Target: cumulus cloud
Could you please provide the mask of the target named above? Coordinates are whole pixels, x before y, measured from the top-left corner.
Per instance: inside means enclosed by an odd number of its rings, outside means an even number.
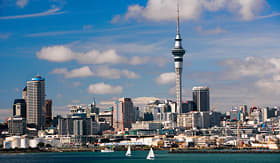
[[[21,8],[23,8],[28,4],[29,0],[17,0],[16,3],[17,6]]]
[[[140,76],[136,74],[137,73],[124,69],[126,70],[122,70],[122,74],[126,77],[130,79],[135,79],[140,78]]]
[[[94,94],[104,95],[107,94],[118,94],[122,93],[123,89],[123,87],[121,86],[111,86],[113,85],[106,84],[102,82],[103,83],[98,83],[89,85],[88,90],[89,93]]]
[[[58,45],[60,46],[44,47],[38,52],[36,54],[39,59],[47,60],[53,62],[64,62],[72,60],[76,57],[76,54],[72,52],[72,50],[64,46],[62,46]]]
[[[85,66],[83,67],[69,71],[65,68],[59,68],[55,69],[50,73],[57,74],[63,74],[65,78],[76,78],[89,77],[94,75],[94,74],[88,66]]]
[[[224,75],[225,79],[232,80],[238,80],[246,78],[250,78],[255,83],[251,83],[255,86],[265,92],[272,92],[276,94],[280,94],[280,58],[271,58],[251,57],[247,57],[243,60],[239,59],[228,59],[222,62],[222,65],[226,67],[227,69]]]
[[[126,69],[122,70],[117,69],[108,67],[109,66],[100,66],[96,68],[94,72],[96,75],[96,76],[108,79],[119,79],[123,76],[130,79],[135,79],[141,77],[134,72],[130,71]]]
[[[87,52],[83,53],[74,52],[68,47],[62,45],[58,45],[56,46],[43,47],[40,51],[39,50],[36,54],[39,59],[47,60],[53,62],[65,62],[74,60],[82,64],[117,64],[124,63],[132,65],[136,65],[143,64],[147,62],[149,58],[147,57],[139,57],[135,56],[130,59],[126,57],[119,55],[114,49],[104,50],[106,51],[91,50]]]
[[[64,75],[65,78],[78,78],[95,76],[107,79],[120,79],[121,77],[125,77],[129,79],[136,79],[140,77],[139,75],[132,71],[130,71],[126,69],[121,70],[113,68],[111,68],[107,66],[101,66],[97,67],[93,72],[88,66],[85,66],[80,68],[74,69],[70,71],[69,72],[67,68],[59,68],[55,69],[50,73],[55,74],[60,74]]]
[[[203,12],[215,12],[219,10],[225,10],[231,12],[240,16],[242,20],[251,20],[257,18],[258,15],[266,2],[266,0],[179,0],[180,6],[180,14],[182,19],[187,20],[196,20],[200,17]],[[127,12],[124,17],[125,19],[134,18],[138,19],[143,18],[150,20],[157,21],[172,20],[176,20],[176,1],[166,0],[148,0],[148,1],[145,7],[138,4],[129,6]]]
[[[133,57],[132,57],[129,63],[132,65],[139,65],[147,63],[149,59],[149,57],[143,57],[135,56]]]
[[[164,73],[160,75],[160,76],[156,78],[156,82],[159,84],[163,85],[173,83],[175,83],[176,77],[176,73],[174,72],[167,72],[169,73]]]

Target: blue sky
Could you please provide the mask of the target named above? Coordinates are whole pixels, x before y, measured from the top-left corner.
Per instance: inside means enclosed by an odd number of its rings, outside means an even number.
[[[0,110],[2,119],[11,112],[13,100],[21,97],[21,91],[25,85],[34,75],[39,74],[46,78],[46,86],[47,98],[53,99],[55,112],[64,112],[67,105],[75,103],[89,104],[95,97],[100,106],[107,107],[111,102],[123,96],[132,97],[138,105],[143,104],[153,97],[175,99],[174,88],[174,68],[171,52],[176,32],[176,0],[145,0],[141,1],[131,0],[105,0],[101,1],[93,0],[74,1],[70,0],[0,0],[0,63],[1,67],[0,94]],[[181,11],[181,31],[183,39],[183,46],[187,52],[184,58],[183,83],[184,93],[184,100],[191,98],[191,87],[201,85],[205,85],[211,87],[211,104],[221,111],[229,110],[233,106],[241,104],[264,106],[279,106],[280,84],[279,34],[280,30],[280,2],[276,0],[179,0]]]

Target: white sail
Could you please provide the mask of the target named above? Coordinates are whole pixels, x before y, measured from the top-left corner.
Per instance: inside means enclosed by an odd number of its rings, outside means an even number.
[[[155,156],[152,148],[151,148],[148,154],[147,159],[150,160],[154,160],[155,158]]]
[[[131,153],[131,148],[132,147],[128,146],[128,149],[125,155],[128,156],[132,156]]]

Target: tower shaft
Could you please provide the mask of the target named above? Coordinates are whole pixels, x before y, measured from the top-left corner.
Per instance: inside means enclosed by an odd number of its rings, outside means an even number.
[[[176,68],[175,66],[176,78],[176,95],[177,111],[178,113],[182,113],[182,104],[181,106],[182,102],[182,68]]]

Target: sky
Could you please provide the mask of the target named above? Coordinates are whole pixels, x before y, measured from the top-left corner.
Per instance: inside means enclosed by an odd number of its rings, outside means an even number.
[[[21,97],[21,91],[32,77],[39,74],[46,79],[46,98],[53,100],[53,108],[55,113],[65,113],[68,105],[77,104],[89,104],[95,98],[99,106],[103,108],[109,107],[114,101],[121,97],[131,97],[136,105],[142,105],[153,99],[175,99],[175,79],[173,57],[171,53],[176,33],[176,0],[80,0],[0,0],[0,115],[0,121],[11,115],[13,100]],[[183,40],[183,46],[186,51],[184,58],[183,75],[183,101],[192,99],[192,86],[210,86],[210,104],[218,111],[228,111],[234,106],[245,104],[252,106],[279,106],[280,86],[280,0],[179,0],[181,22],[180,29]]]

